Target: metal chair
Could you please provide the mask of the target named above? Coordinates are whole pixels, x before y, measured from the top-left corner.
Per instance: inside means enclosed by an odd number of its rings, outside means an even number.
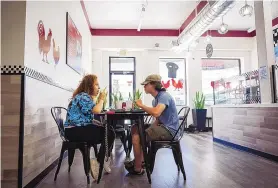
[[[55,182],[61,166],[61,165],[65,151],[68,151],[68,163],[69,165],[68,172],[70,172],[74,157],[75,151],[75,149],[79,149],[81,152],[83,157],[84,169],[87,179],[87,184],[91,183],[90,182],[89,176],[90,164],[90,150],[91,146],[88,143],[84,142],[73,142],[65,138],[65,134],[64,121],[62,114],[67,114],[67,109],[63,107],[53,107],[52,106],[51,111],[52,116],[56,123],[57,124],[60,136],[63,141],[61,150],[58,164],[54,179]],[[96,154],[97,156],[97,149],[96,145],[93,145]]]
[[[172,149],[172,150],[176,165],[177,165],[178,171],[181,170],[183,174],[184,180],[186,180],[186,176],[183,163],[182,154],[180,145],[180,141],[183,136],[184,132],[185,126],[187,123],[187,119],[190,109],[189,107],[183,107],[180,111],[181,114],[182,110],[185,110],[183,118],[181,123],[179,127],[172,140],[168,141],[151,141],[150,146],[149,154],[150,162],[150,168],[151,174],[153,171],[155,162],[155,158],[157,151],[161,148],[168,148]]]

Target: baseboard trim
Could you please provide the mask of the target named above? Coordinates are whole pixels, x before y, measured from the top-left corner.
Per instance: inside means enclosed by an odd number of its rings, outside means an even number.
[[[273,155],[268,153],[262,152],[254,149],[248,148],[247,147],[236,144],[226,141],[216,138],[213,137],[213,141],[224,145],[232,148],[247,152],[252,154],[257,155],[264,158],[268,159],[275,162],[278,162],[278,156]]]
[[[59,158],[57,159],[50,165],[37,176],[24,187],[25,188],[33,188],[37,186],[52,170],[58,165]],[[65,151],[63,159],[65,159],[68,155],[67,151],[66,153]]]

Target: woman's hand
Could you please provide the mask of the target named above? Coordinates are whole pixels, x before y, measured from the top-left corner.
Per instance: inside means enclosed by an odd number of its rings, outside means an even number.
[[[104,91],[101,91],[99,95],[99,100],[103,100],[104,101],[107,95],[107,93],[104,89]]]

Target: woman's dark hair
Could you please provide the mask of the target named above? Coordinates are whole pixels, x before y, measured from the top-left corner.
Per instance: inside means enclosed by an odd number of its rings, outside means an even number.
[[[84,76],[78,87],[74,92],[72,98],[73,98],[77,95],[82,92],[84,92],[91,96],[92,94],[93,96],[93,86],[96,80],[97,80],[97,76],[95,75],[90,74],[85,76]]]
[[[166,91],[165,87],[164,89],[161,82],[150,82],[151,85],[155,86],[155,90],[159,92],[162,91]]]

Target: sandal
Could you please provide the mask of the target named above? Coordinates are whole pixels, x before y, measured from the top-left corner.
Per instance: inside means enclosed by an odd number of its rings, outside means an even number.
[[[129,173],[129,174],[134,175],[142,175],[146,172],[145,171],[142,167],[141,170],[139,172],[137,171],[133,168],[128,168],[130,169],[127,169]]]
[[[135,158],[134,160],[126,162],[124,164],[126,168],[134,168]],[[142,168],[146,169],[145,168],[145,162],[142,162]]]

